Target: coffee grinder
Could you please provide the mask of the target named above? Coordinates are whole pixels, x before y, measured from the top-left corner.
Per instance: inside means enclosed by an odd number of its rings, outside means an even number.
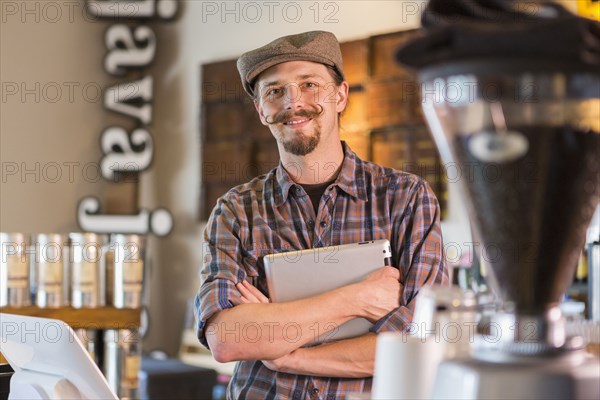
[[[600,24],[571,14],[561,6],[548,2],[529,2],[486,0],[431,0],[423,14],[424,35],[398,51],[397,57],[400,62],[417,70],[421,87],[424,115],[445,163],[462,171],[460,184],[474,230],[491,271],[492,285],[500,304],[472,341],[470,356],[443,361],[439,367],[433,391],[435,398],[572,399],[600,398],[600,360],[584,351],[582,337],[567,337],[559,304],[572,281],[578,258],[585,242],[586,229],[600,200]]]

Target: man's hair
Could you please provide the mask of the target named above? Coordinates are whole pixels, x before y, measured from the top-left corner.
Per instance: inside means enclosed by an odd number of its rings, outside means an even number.
[[[343,83],[344,79],[338,71],[334,68],[326,65],[327,68],[330,74],[334,80],[334,84],[338,87]],[[342,115],[346,110],[348,108],[349,98],[347,100],[346,107],[342,111],[338,113],[338,128],[342,127],[341,126],[341,117]]]
[[[341,75],[334,67],[327,65],[326,66],[330,74],[334,80],[334,83],[339,87],[342,83],[344,80],[344,79]]]

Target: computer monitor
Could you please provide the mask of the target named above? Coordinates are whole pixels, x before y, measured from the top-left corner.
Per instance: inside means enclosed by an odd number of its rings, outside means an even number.
[[[19,377],[26,375],[30,378],[37,374],[41,378],[35,382],[52,382],[52,377],[59,378],[63,384],[65,380],[76,388],[83,399],[118,399],[109,386],[104,376],[89,354],[82,345],[74,331],[64,322],[60,320],[0,313],[0,351],[7,360],[15,372],[11,380],[11,397],[13,397],[13,382],[21,382],[25,387],[28,380]],[[43,387],[36,387],[37,391],[43,390]]]

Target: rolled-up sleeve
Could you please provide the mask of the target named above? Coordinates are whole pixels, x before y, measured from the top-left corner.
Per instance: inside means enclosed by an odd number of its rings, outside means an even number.
[[[206,337],[206,326],[208,319],[218,312],[235,306],[231,300],[239,296],[235,284],[246,279],[246,274],[241,265],[241,249],[239,235],[240,228],[236,217],[228,203],[221,198],[212,213],[204,232],[203,262],[200,272],[200,287],[195,300],[195,309],[197,325],[197,335],[201,343],[208,348]]]
[[[394,243],[392,247],[395,253],[393,258],[397,261],[400,272],[400,278],[403,285],[399,308],[393,311],[375,323],[370,331],[378,333],[385,331],[403,331],[412,320],[415,304],[415,299],[421,286],[439,284],[445,285],[449,284],[448,272],[443,251],[443,245],[440,221],[440,211],[439,204],[433,192],[425,180],[416,178],[397,183],[402,187],[395,191],[397,204],[403,204],[403,209],[397,209],[397,214],[394,218]]]

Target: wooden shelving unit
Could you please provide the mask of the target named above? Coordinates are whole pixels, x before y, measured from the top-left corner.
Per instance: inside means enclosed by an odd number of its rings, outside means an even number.
[[[141,309],[119,309],[112,307],[88,308],[75,309],[71,307],[53,308],[41,308],[33,306],[15,308],[11,307],[0,307],[0,313],[7,313],[20,315],[33,316],[63,320],[74,329],[131,329],[140,327]]]

